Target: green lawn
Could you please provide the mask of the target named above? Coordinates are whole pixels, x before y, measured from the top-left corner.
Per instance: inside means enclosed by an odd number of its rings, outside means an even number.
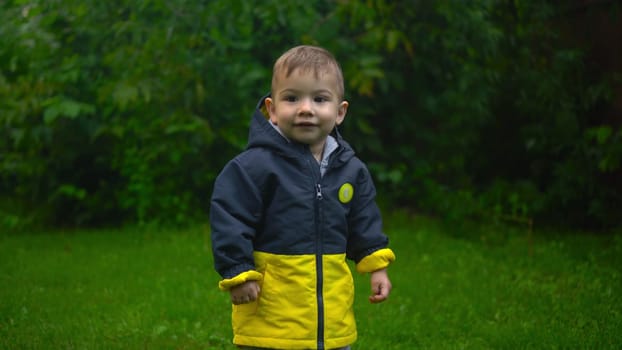
[[[622,349],[622,235],[581,235],[574,233],[537,234],[530,243],[523,228],[495,226],[453,227],[428,219],[396,215],[387,220],[387,230],[398,259],[389,270],[395,288],[389,302],[372,306],[366,300],[369,288],[367,276],[356,275],[359,339],[354,349],[552,349],[559,348]],[[188,230],[154,232],[144,229],[16,234],[0,234],[0,349],[231,349],[228,296],[216,289],[218,277],[213,270],[209,251],[207,226]]]

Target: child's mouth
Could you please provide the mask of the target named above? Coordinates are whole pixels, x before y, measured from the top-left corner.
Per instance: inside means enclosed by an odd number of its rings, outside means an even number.
[[[296,123],[295,126],[302,127],[313,127],[318,126],[312,123],[308,123],[304,122],[302,123]]]

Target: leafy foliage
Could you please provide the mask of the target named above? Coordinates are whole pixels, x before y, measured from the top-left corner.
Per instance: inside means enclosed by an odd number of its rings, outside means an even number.
[[[125,223],[184,223],[205,218],[212,181],[227,160],[245,147],[249,116],[257,99],[269,90],[272,61],[285,49],[301,43],[322,45],[332,51],[343,65],[351,108],[342,132],[371,167],[384,201],[457,218],[494,213],[524,216],[552,222],[599,226],[620,225],[616,207],[622,205],[620,125],[597,114],[615,98],[613,87],[620,83],[620,75],[597,72],[586,64],[588,48],[562,38],[561,31],[550,19],[564,16],[564,9],[551,3],[479,1],[461,2],[390,1],[264,1],[261,6],[246,1],[119,1],[112,3],[87,0],[26,1],[14,0],[0,3],[0,136],[0,225],[16,228],[28,225],[117,225]],[[613,14],[621,11],[612,4]]]

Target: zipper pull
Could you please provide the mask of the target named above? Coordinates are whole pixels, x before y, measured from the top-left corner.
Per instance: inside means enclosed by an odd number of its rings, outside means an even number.
[[[316,186],[316,196],[318,200],[322,200],[323,198],[322,192],[321,189],[321,184],[318,183]]]

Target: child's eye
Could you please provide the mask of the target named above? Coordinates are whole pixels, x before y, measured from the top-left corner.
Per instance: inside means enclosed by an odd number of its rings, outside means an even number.
[[[328,100],[329,99],[323,96],[318,96],[314,98],[314,102],[318,103],[327,102]]]
[[[295,102],[297,101],[297,97],[293,95],[288,95],[284,97],[284,100],[288,102]]]

